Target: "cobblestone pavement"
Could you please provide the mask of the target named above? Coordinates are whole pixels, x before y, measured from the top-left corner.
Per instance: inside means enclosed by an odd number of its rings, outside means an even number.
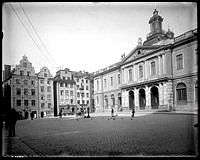
[[[144,114],[134,118],[119,116],[112,120],[109,116],[102,117],[100,116],[85,119],[63,118],[56,118],[29,120],[25,120],[17,121],[16,130],[16,137],[8,138],[6,132],[4,129],[3,148],[3,155],[6,156],[79,156],[195,156],[197,151],[197,128],[193,125],[197,123],[197,115],[187,114]]]

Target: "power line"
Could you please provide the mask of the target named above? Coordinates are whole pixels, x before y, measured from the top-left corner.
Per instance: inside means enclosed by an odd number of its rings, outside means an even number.
[[[44,43],[36,30],[30,19],[26,13],[24,8],[23,7],[21,3],[20,4],[21,9],[22,7],[23,12],[30,24],[38,38],[42,44],[44,48],[48,54],[51,58],[55,65],[56,66],[58,65],[56,63],[47,49]]]
[[[11,3],[9,3],[9,4],[11,8],[14,12],[21,23],[30,37],[36,46],[40,51],[46,58],[52,65],[51,61],[49,61],[48,57],[46,57],[46,56],[42,51],[41,49],[35,41],[30,33],[22,21],[20,17],[16,11],[15,10]],[[54,65],[52,66],[55,68],[56,68]]]

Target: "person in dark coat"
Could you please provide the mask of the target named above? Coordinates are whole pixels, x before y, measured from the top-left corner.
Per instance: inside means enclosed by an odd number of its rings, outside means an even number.
[[[13,108],[12,108],[9,113],[9,121],[8,119],[9,123],[8,125],[9,127],[9,136],[12,136],[10,137],[15,136],[15,127],[18,117],[18,115],[15,109]]]
[[[31,112],[31,119],[32,121],[34,117],[34,113],[32,112]]]
[[[114,117],[114,110],[112,106],[111,113],[111,117]]]
[[[132,115],[131,115],[133,119],[134,117],[135,111],[135,107],[133,105],[132,110]]]

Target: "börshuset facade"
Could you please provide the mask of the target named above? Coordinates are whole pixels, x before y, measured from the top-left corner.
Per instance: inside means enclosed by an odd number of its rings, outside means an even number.
[[[174,38],[174,33],[169,30],[165,32],[162,28],[162,24],[163,18],[157,13],[159,12],[155,10],[149,21],[150,27],[150,32],[147,36],[146,42],[145,40],[143,44],[140,37],[138,41],[138,44],[127,56],[123,55],[121,61],[106,68],[100,70],[94,73],[94,96],[95,106],[97,111],[107,111],[117,104],[118,109],[130,109],[134,106],[136,110],[197,110],[197,85],[198,87],[197,78],[197,29],[189,31],[179,36]]]

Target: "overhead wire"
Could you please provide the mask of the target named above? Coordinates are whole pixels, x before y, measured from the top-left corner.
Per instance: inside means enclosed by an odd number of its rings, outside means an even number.
[[[49,59],[43,52],[32,36],[31,34],[23,22],[18,14],[15,9],[10,2],[9,5],[13,11],[16,15],[20,22],[23,26],[26,31],[34,43],[35,45],[46,58],[49,62],[50,64],[51,62],[51,66],[52,64],[54,68],[56,68]]]
[[[20,6],[23,11],[23,12],[31,26],[34,31],[36,35],[40,41],[42,45],[48,54],[55,65],[56,66],[58,65],[56,63],[47,49],[46,46],[38,33],[34,26],[29,17],[25,11],[25,10],[20,2]]]

